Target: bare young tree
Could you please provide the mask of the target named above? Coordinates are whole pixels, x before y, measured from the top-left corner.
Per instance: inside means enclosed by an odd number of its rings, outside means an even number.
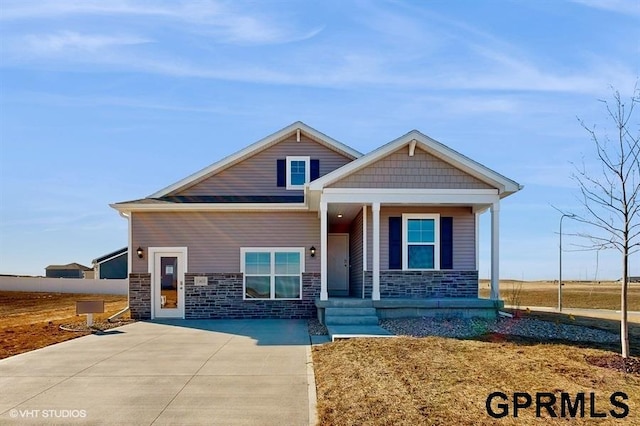
[[[626,105],[619,92],[614,89],[611,101],[602,100],[607,112],[607,120],[615,126],[615,132],[599,131],[594,124],[591,128],[579,119],[580,124],[589,134],[596,150],[598,167],[586,167],[584,161],[579,167],[574,164],[575,170],[572,176],[579,186],[582,212],[572,212],[574,219],[589,226],[590,231],[576,234],[589,240],[591,248],[598,249],[614,248],[620,252],[622,264],[621,303],[621,354],[624,359],[629,357],[627,305],[629,280],[629,256],[640,250],[640,120],[635,111],[635,107],[640,101],[640,93],[637,84],[629,101]]]

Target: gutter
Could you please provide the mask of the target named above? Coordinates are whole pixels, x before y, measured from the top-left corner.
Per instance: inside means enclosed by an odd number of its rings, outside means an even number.
[[[128,235],[129,233],[128,242],[128,248],[127,252],[128,262],[127,267],[128,271],[128,277],[131,272],[131,266],[132,266],[131,262],[132,258],[131,247],[131,224],[130,220],[131,216],[130,215],[131,213],[127,214],[121,211],[118,212],[120,216],[127,219],[128,223]],[[127,292],[127,306],[123,309],[117,313],[111,316],[106,320],[109,322],[113,322],[124,314],[130,310],[130,295],[128,290]]]

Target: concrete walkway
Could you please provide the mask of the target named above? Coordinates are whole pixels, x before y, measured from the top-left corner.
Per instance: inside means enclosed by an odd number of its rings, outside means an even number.
[[[315,385],[310,357],[310,343],[306,320],[203,320],[154,323],[140,322],[112,330],[103,335],[91,335],[12,357],[0,361],[0,424],[111,424],[162,425],[169,424],[280,425],[307,425],[315,423]]]

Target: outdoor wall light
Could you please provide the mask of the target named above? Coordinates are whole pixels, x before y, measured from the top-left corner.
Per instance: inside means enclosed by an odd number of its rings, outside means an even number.
[[[316,251],[315,245],[314,247],[313,245],[310,249],[310,255],[311,257],[315,257]]]
[[[136,251],[138,258],[142,259],[144,255],[144,251],[142,247],[138,247]]]

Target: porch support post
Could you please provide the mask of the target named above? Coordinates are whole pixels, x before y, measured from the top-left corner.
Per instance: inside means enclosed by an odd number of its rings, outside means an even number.
[[[363,236],[362,247],[362,263],[363,267],[362,286],[362,298],[365,299],[365,279],[366,271],[368,271],[367,248],[367,207],[365,203],[362,210],[363,218],[363,227],[362,232]]]
[[[327,239],[327,203],[323,201],[320,204],[320,228],[321,238],[320,247],[321,269],[321,283],[320,300],[324,301],[328,300],[327,271],[327,256],[328,258],[327,248],[328,244]]]
[[[499,300],[500,296],[499,291],[499,221],[500,201],[495,201],[490,208],[491,216],[491,283],[490,298],[493,300]]]
[[[480,215],[479,213],[475,213],[475,270],[479,272],[479,260],[480,234]]]
[[[372,273],[373,277],[372,300],[380,300],[380,202],[376,202],[372,204],[373,222],[373,258]]]

